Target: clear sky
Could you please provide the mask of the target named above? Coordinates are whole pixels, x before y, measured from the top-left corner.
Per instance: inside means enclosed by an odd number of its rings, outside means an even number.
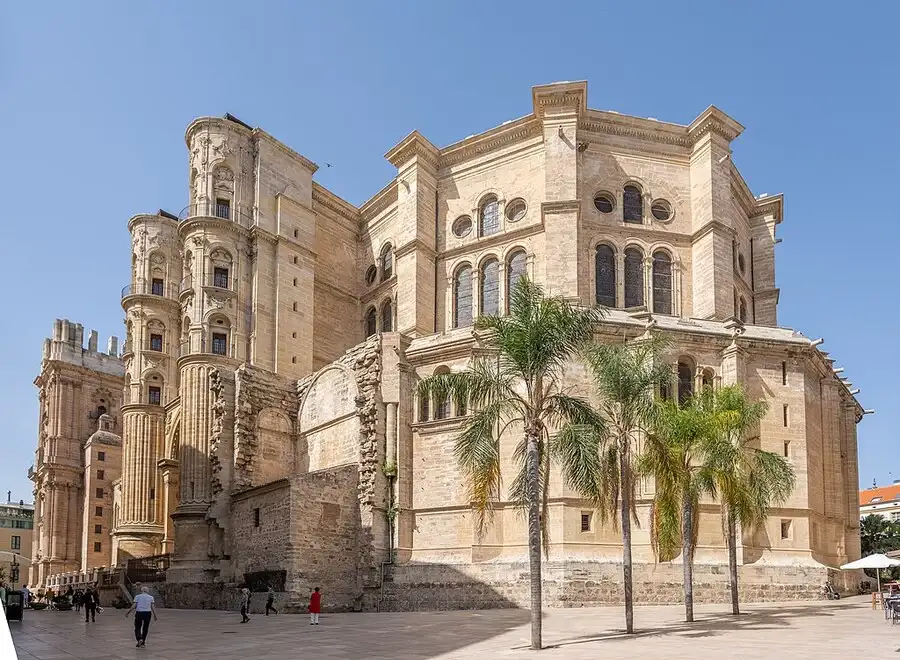
[[[37,394],[32,382],[39,370],[41,343],[57,317],[78,321],[106,336],[124,334],[119,295],[129,276],[129,216],[162,208],[178,213],[188,202],[188,161],[182,133],[194,116],[232,114],[272,134],[322,166],[315,179],[354,204],[367,199],[394,175],[383,154],[414,128],[438,145],[445,145],[531,112],[530,86],[561,80],[588,80],[589,107],[687,124],[711,103],[717,105],[748,128],[734,144],[734,159],[755,194],[783,192],[787,198],[777,254],[780,323],[827,340],[823,346],[845,368],[866,407],[878,410],[859,425],[860,481],[866,485],[900,477],[897,444],[900,417],[895,376],[900,372],[897,325],[898,169],[900,104],[896,31],[900,8],[896,3],[584,2],[244,2],[44,2],[4,2],[0,14],[0,121],[6,132],[0,160],[0,273],[6,285],[5,312],[0,328],[1,491],[12,490],[14,498],[32,498],[26,475],[36,442]]]

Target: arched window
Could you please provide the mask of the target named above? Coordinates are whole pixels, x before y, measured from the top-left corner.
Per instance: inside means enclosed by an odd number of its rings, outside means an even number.
[[[595,298],[597,304],[612,307],[616,307],[616,257],[614,249],[608,245],[602,244],[597,246],[595,258],[596,292]]]
[[[672,314],[672,263],[670,255],[664,251],[660,250],[653,253],[653,312],[660,314]]]
[[[480,307],[479,311],[480,315],[489,315],[496,316],[499,312],[499,263],[497,259],[491,258],[484,262],[481,267],[480,286]]]
[[[453,291],[453,328],[465,327],[472,324],[472,272],[470,266],[466,265],[458,269],[454,278]]]
[[[392,332],[393,328],[393,306],[391,300],[387,300],[383,305],[381,311],[381,332]]]
[[[380,256],[381,274],[381,281],[383,282],[389,279],[393,276],[393,249],[390,243],[388,243],[382,248]]]
[[[465,398],[460,398],[455,401],[456,405],[456,415],[461,417],[467,415],[467,402]]]
[[[525,251],[521,250],[517,250],[508,257],[507,264],[506,301],[505,305],[507,314],[509,310],[511,298],[520,279],[526,275],[526,265],[527,259]]]
[[[641,190],[637,186],[631,185],[624,186],[623,197],[623,221],[630,223],[643,223],[643,202]]]
[[[376,311],[374,307],[370,307],[366,314],[366,338],[376,334],[377,330],[377,316]]]
[[[425,396],[421,396],[419,403],[419,422],[425,422],[429,421],[430,413],[429,397]]]
[[[107,410],[105,406],[101,405],[99,407],[98,405],[96,412],[97,418],[98,418],[103,415],[107,414]]]
[[[434,419],[438,420],[450,418],[450,400],[448,396],[442,399],[435,399]],[[435,375],[440,374],[445,374],[450,373],[449,368],[442,366],[435,369]]]
[[[681,406],[693,395],[693,381],[694,373],[691,365],[683,361],[679,361],[678,366],[678,401]]]
[[[741,296],[739,303],[739,319],[742,323],[746,323],[747,319],[747,307],[745,299]]]
[[[491,195],[483,200],[479,209],[479,236],[487,236],[496,233],[499,229],[499,203],[496,196]]]
[[[639,248],[633,247],[625,249],[624,278],[625,299],[624,302],[625,308],[639,307],[644,305],[644,282],[643,253]]]
[[[219,355],[225,356],[229,355],[229,348],[230,322],[228,318],[223,316],[216,316],[209,319],[209,340],[207,352]]]
[[[704,390],[712,389],[714,381],[714,376],[713,372],[709,369],[705,369],[702,373],[702,386]]]

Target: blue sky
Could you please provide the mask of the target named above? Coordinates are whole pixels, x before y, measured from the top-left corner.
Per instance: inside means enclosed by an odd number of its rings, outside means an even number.
[[[0,121],[7,131],[0,162],[3,208],[0,226],[0,270],[7,287],[7,315],[0,327],[3,438],[0,489],[29,500],[32,489],[25,476],[36,441],[37,397],[32,382],[39,369],[41,344],[57,316],[76,320],[106,336],[123,334],[119,292],[129,279],[128,217],[161,207],[177,213],[187,202],[187,157],[182,134],[193,117],[228,112],[271,133],[323,167],[316,180],[356,204],[380,189],[393,174],[382,155],[413,128],[441,146],[530,112],[530,86],[560,80],[588,80],[590,107],[687,124],[712,102],[748,127],[734,145],[735,161],[755,193],[786,193],[786,209],[777,250],[777,283],[781,288],[780,323],[818,337],[857,387],[865,407],[878,409],[858,426],[861,483],[900,478],[896,452],[900,413],[892,374],[900,373],[895,247],[900,239],[897,205],[900,101],[894,31],[900,9],[892,3],[736,3],[326,2],[33,2],[5,3],[0,12]]]

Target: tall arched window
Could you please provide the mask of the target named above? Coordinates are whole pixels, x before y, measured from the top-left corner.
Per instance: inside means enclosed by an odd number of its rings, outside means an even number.
[[[664,251],[660,250],[653,253],[653,312],[660,314],[672,314],[672,261],[670,255]]]
[[[508,257],[507,264],[506,299],[505,307],[507,314],[509,311],[511,298],[520,279],[526,275],[526,263],[527,259],[525,251],[521,250],[517,250]]]
[[[392,332],[393,328],[393,306],[391,300],[387,300],[383,305],[381,311],[381,332]]]
[[[393,249],[390,242],[383,247],[380,255],[381,273],[381,282],[385,281],[389,279],[393,276]]]
[[[472,272],[470,266],[466,265],[458,269],[454,278],[453,289],[453,328],[467,327],[472,324]]]
[[[624,186],[623,197],[623,222],[643,224],[643,202],[641,190],[637,186],[631,185]]]
[[[377,330],[377,315],[376,311],[374,307],[370,307],[366,314],[366,338],[376,334]]]
[[[626,308],[638,307],[644,305],[644,282],[643,253],[639,248],[633,247],[625,249],[624,280],[625,297],[624,304]]]
[[[491,195],[483,200],[479,209],[479,236],[487,236],[499,231],[499,203],[496,196]]]
[[[442,419],[446,419],[450,417],[450,397],[446,397],[442,399],[435,398],[434,419],[438,420]],[[435,369],[434,374],[446,374],[450,373],[450,369],[444,366],[442,366]]]
[[[741,296],[739,303],[739,318],[742,323],[745,323],[747,320],[747,307],[745,299]]]
[[[484,262],[481,267],[480,280],[480,307],[479,311],[480,315],[497,315],[499,312],[499,263],[497,259],[491,258]]]
[[[597,245],[595,257],[596,295],[595,294],[596,303],[608,307],[616,307],[616,257],[614,249],[608,245]]]
[[[682,405],[693,395],[693,380],[694,374],[691,365],[683,361],[679,361],[678,366],[678,402]]]
[[[425,422],[429,421],[430,411],[430,401],[428,396],[422,396],[419,401],[419,422]]]
[[[702,373],[702,386],[704,390],[708,390],[713,388],[714,378],[714,373],[709,369],[705,369]]]

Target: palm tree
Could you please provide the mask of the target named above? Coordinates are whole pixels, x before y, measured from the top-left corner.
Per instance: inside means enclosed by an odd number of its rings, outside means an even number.
[[[635,455],[633,448],[642,434],[651,428],[657,389],[671,382],[672,370],[659,359],[662,344],[658,339],[645,338],[625,344],[594,344],[585,351],[585,358],[591,369],[600,399],[599,412],[604,422],[600,430],[600,511],[602,520],[609,518],[621,524],[623,547],[623,578],[627,633],[633,633],[633,595],[631,533],[631,518],[636,518],[635,501]]]
[[[582,309],[559,297],[547,297],[539,286],[522,277],[513,291],[508,316],[482,316],[475,321],[475,329],[485,331],[484,344],[491,356],[474,359],[465,371],[433,375],[419,382],[418,396],[466,402],[473,408],[455,440],[455,455],[467,479],[479,534],[489,522],[492,505],[500,499],[501,477],[500,443],[506,429],[521,426],[524,435],[512,454],[520,470],[508,489],[511,502],[527,512],[530,578],[532,648],[541,649],[541,548],[547,549],[546,517],[550,458],[558,463],[567,485],[590,501],[596,501],[599,481],[598,429],[603,423],[587,401],[567,394],[562,388],[564,366],[593,335],[594,327],[604,316],[603,308]]]
[[[655,495],[651,510],[651,542],[657,561],[672,561],[681,551],[684,576],[684,599],[686,622],[693,622],[693,559],[697,541],[700,500],[704,494],[715,495],[715,483],[708,459],[714,447],[713,419],[711,393],[704,391],[688,399],[682,406],[672,401],[661,402],[654,420],[652,432],[648,434],[642,455],[638,459],[638,469],[641,474],[654,477]]]
[[[750,435],[764,417],[769,406],[763,401],[749,401],[740,385],[732,385],[715,390],[714,405],[718,440],[715,459],[711,464],[722,507],[723,527],[728,551],[733,615],[739,615],[739,600],[736,543],[736,528],[739,523],[743,529],[752,529],[765,523],[771,506],[783,504],[794,488],[794,474],[792,466],[782,456],[751,446],[759,439]]]

